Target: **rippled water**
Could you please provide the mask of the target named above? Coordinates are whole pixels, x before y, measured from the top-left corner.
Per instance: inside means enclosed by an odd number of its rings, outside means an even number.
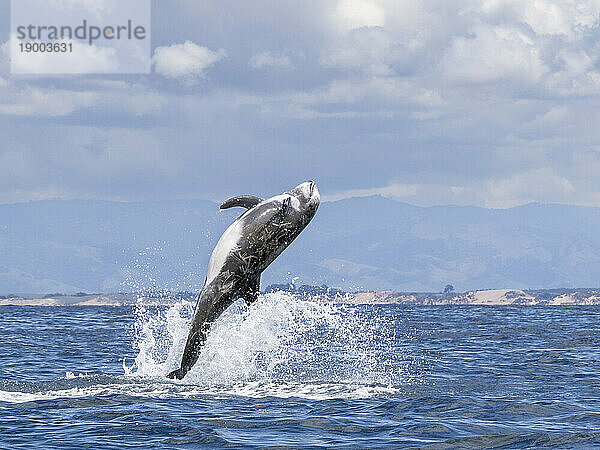
[[[250,309],[237,303],[224,314],[212,330],[207,345],[194,369],[179,383],[163,376],[178,364],[192,306],[184,301],[169,307],[0,307],[0,447],[71,447],[138,448],[191,446],[291,446],[520,447],[532,446],[579,447],[600,446],[600,354],[600,309],[595,307],[359,306],[323,304],[279,293],[263,296]]]

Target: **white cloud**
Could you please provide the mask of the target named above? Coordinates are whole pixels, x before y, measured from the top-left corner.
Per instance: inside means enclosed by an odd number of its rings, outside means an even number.
[[[568,118],[572,116],[572,112],[570,108],[565,105],[557,105],[552,107],[547,111],[537,116],[533,123],[537,126],[559,126],[564,123],[568,122]]]
[[[478,190],[471,187],[461,186],[450,186],[433,181],[435,182],[427,182],[411,184],[407,183],[391,183],[386,186],[362,189],[354,189],[323,196],[323,201],[335,201],[348,198],[372,196],[377,195],[398,201],[402,201],[421,206],[428,206],[444,204],[463,205],[483,205],[485,201],[485,187]]]
[[[573,158],[578,179],[585,188],[584,191],[588,192],[592,192],[594,191],[593,187],[597,179],[600,172],[600,147],[596,147],[574,153]],[[596,191],[594,200],[600,200],[600,190],[599,188],[597,193]],[[600,206],[600,202],[589,201],[589,204]]]
[[[309,93],[303,93],[296,95],[293,99],[294,103],[310,105],[327,104],[367,105],[370,100],[380,105],[382,100],[387,100],[393,102],[400,100],[404,100],[412,93],[415,86],[407,80],[395,78],[381,77],[376,77],[365,80],[335,80],[325,87]]]
[[[0,73],[8,73],[10,70],[10,38],[9,40],[0,45]]]
[[[15,93],[8,98],[4,98],[0,104],[0,114],[20,116],[37,116],[56,117],[69,115],[77,109],[91,107],[98,98],[97,94],[89,92],[73,92],[57,90],[49,90],[37,88],[27,88],[22,91]]]
[[[270,52],[262,52],[254,55],[249,61],[249,66],[254,69],[272,68],[283,69],[287,69],[291,68],[291,59],[288,55],[282,54],[278,54]]]
[[[169,78],[176,78],[193,79],[205,76],[204,72],[208,67],[227,56],[224,48],[217,51],[212,51],[205,47],[200,46],[190,41],[187,41],[182,44],[175,44],[168,46],[157,47],[154,52],[153,61],[156,73],[157,73]]]
[[[521,82],[537,82],[549,69],[542,60],[540,50],[532,38],[515,28],[481,25],[474,28],[472,37],[456,37],[442,59],[441,65],[444,75],[459,81],[486,83],[506,80]]]
[[[416,184],[391,183],[386,186],[361,189],[353,189],[322,196],[324,201],[335,201],[348,198],[378,195],[388,198],[421,206],[428,206],[444,204],[465,205],[477,205],[492,208],[507,208],[534,202],[572,202],[576,191],[574,186],[568,178],[555,174],[553,169],[548,168],[532,169],[506,177],[486,182],[476,182],[469,186],[461,185],[448,185],[437,182],[426,181]],[[595,205],[600,193],[588,192],[575,203]],[[588,156],[587,161],[598,168],[599,162],[595,156]]]
[[[414,198],[417,194],[419,185],[415,184],[403,184],[393,183],[395,184],[390,184],[384,187],[379,187],[364,189],[354,189],[323,196],[323,201],[335,201],[348,198],[359,197],[365,197],[377,195],[390,198],[401,199]]]
[[[583,49],[575,50],[564,48],[558,51],[558,57],[564,65],[565,69],[572,74],[578,74],[576,75],[584,74],[593,69],[595,60]]]
[[[82,8],[88,11],[95,16],[96,19],[102,18],[115,9],[115,3],[110,0],[46,0],[46,2],[54,5],[54,8],[69,9]]]
[[[414,71],[430,40],[440,33],[447,33],[436,22],[436,15],[427,11],[428,5],[402,0],[378,0],[373,2],[365,1],[343,1],[339,2],[322,43],[318,48],[320,56],[319,61],[324,66],[344,69],[350,72],[354,71],[376,76],[391,75]]]
[[[403,56],[405,52],[401,46],[396,44],[382,28],[361,28],[353,31],[336,42],[323,53],[320,59],[321,64],[328,67],[336,67],[349,70],[357,70],[372,75],[388,75],[392,73],[391,64]]]
[[[294,94],[285,98],[283,103],[292,117],[302,118],[333,117],[354,117],[389,118],[406,115],[410,115],[417,120],[424,120],[438,117],[443,114],[447,106],[444,100],[437,91],[421,87],[412,80],[400,77],[373,77],[365,79],[335,80],[327,86],[310,92]]]
[[[97,111],[104,111],[123,112],[138,116],[159,114],[165,103],[165,98],[161,95],[151,91],[140,85],[124,83],[115,84],[105,83],[95,83],[91,81],[88,89],[80,90],[57,89],[26,85],[22,88],[15,84],[10,85],[6,82],[5,88],[0,100],[0,115],[42,117],[64,117],[84,109],[93,108]]]
[[[546,88],[555,95],[563,97],[576,97],[586,95],[596,95],[600,94],[600,72],[596,68],[598,60],[598,49],[592,49],[572,48],[567,47],[558,49],[556,53],[555,60],[559,66],[558,70],[550,73],[545,81]]]
[[[0,148],[0,165],[11,168],[0,180],[0,201],[57,198],[110,198],[123,201],[123,192],[117,187],[121,180],[127,180],[135,190],[139,187],[144,196],[143,180],[152,172],[159,180],[180,176],[184,168],[178,159],[174,158],[171,146],[167,146],[153,130],[141,129],[85,127],[72,127],[67,134],[62,126],[38,125],[38,132],[44,136],[35,143],[27,145],[17,135],[5,141],[5,146]],[[12,200],[1,194],[11,192]]]
[[[562,35],[574,40],[587,30],[598,25],[600,17],[600,3],[596,0],[533,0],[524,2],[520,0],[485,0],[482,5],[481,10],[486,14],[496,14],[508,11],[514,20],[527,25],[538,35]]]
[[[342,30],[351,30],[363,27],[381,27],[385,25],[385,13],[383,9],[373,2],[364,0],[339,0],[333,16],[335,25]]]
[[[487,187],[488,197],[487,195],[486,206],[504,208],[536,201],[547,202],[551,201],[556,202],[569,200],[569,196],[575,191],[574,187],[570,180],[562,176],[556,175],[551,167],[532,169],[528,171],[515,174],[507,178],[498,180],[490,181]]]

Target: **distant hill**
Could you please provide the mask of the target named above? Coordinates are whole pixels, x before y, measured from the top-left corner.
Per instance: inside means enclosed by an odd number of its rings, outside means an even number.
[[[323,203],[310,226],[263,275],[263,286],[270,284],[326,285],[347,290],[383,290],[440,292],[447,283],[462,291],[481,289],[527,289],[600,286],[600,208],[533,204],[502,210],[454,206],[418,207],[379,197],[365,197]],[[222,232],[242,211],[218,211],[218,205],[208,201],[172,201],[127,203],[85,200],[69,201],[52,200],[0,206],[0,293],[99,292],[117,292],[152,286],[178,291],[193,291],[202,287],[209,255]]]

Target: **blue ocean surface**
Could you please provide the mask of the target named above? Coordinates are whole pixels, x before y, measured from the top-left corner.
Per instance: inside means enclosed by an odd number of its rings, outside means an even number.
[[[213,326],[206,346],[193,370],[180,382],[165,378],[180,358],[193,305],[184,301],[162,306],[104,307],[0,307],[0,448],[190,448],[291,446],[296,447],[357,447],[508,448],[531,447],[585,448],[600,446],[600,309],[596,307],[539,307],[344,305],[295,298],[282,292],[263,296],[249,308],[237,302]]]

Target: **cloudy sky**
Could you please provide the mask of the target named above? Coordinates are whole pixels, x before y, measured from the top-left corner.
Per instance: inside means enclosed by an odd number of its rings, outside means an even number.
[[[268,196],[308,179],[315,179],[328,200],[377,193],[418,205],[457,204],[504,207],[536,201],[600,206],[600,1],[502,0],[463,1],[343,0],[282,2],[264,1],[202,1],[190,0],[153,2],[152,23],[153,72],[148,75],[11,76],[9,68],[9,0],[0,0],[0,180],[0,204],[50,198],[91,198],[121,200],[192,198],[220,199],[240,192]]]

